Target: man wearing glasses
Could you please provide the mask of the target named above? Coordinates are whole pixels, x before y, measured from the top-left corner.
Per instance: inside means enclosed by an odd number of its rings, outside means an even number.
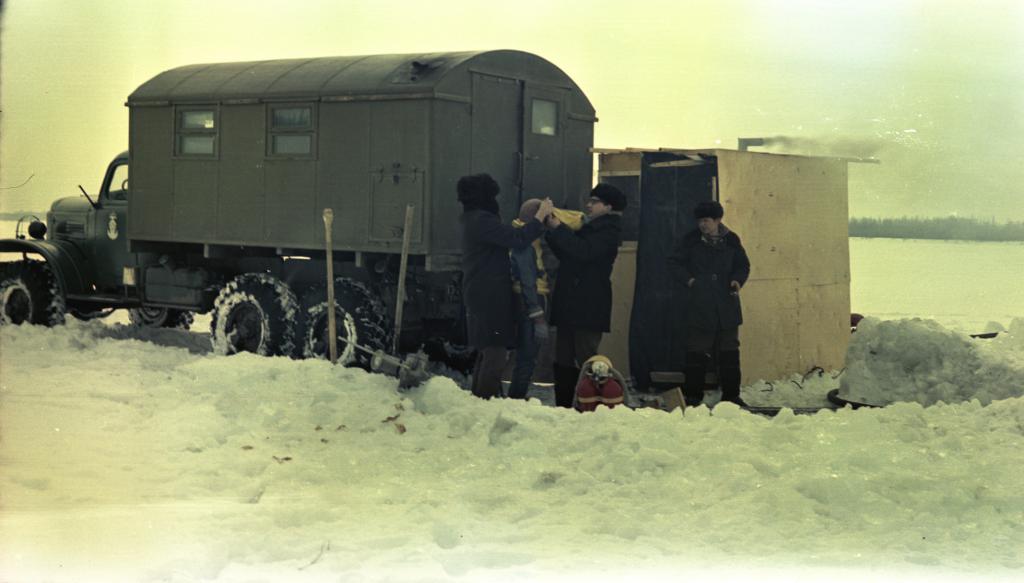
[[[577,231],[572,231],[553,214],[547,218],[548,228],[547,239],[550,249],[560,262],[552,298],[550,322],[556,329],[554,372],[556,406],[572,408],[573,396],[582,363],[597,354],[602,334],[610,330],[612,301],[611,272],[622,238],[622,212],[626,206],[626,196],[611,184],[601,183],[594,187],[586,204],[586,223]]]

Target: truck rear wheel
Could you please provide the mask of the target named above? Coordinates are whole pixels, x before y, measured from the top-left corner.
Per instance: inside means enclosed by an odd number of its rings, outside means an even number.
[[[134,326],[157,328],[175,328],[188,330],[193,322],[194,318],[194,312],[163,307],[143,306],[144,307],[128,309],[130,321]]]
[[[268,356],[284,355],[291,356],[295,353],[296,339],[294,322],[299,312],[298,300],[288,285],[271,275],[259,273],[249,273],[238,276],[225,286],[214,302],[211,325],[211,336],[214,352],[221,354],[248,352]]]
[[[33,260],[25,260],[4,265],[0,273],[0,324],[19,324],[26,323],[52,326],[64,323],[65,304],[52,271],[46,263]]]
[[[345,365],[369,366],[371,354],[355,348],[354,343],[372,350],[388,349],[392,335],[383,303],[362,283],[352,279],[342,277],[335,280],[335,290],[338,355],[338,362]],[[303,296],[303,356],[307,358],[328,358],[328,318],[326,289],[318,286]]]

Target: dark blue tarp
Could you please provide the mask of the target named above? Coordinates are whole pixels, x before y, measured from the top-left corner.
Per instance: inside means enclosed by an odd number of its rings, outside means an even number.
[[[686,156],[665,152],[648,152],[643,154],[639,190],[640,207],[638,237],[636,279],[629,334],[630,369],[639,390],[650,390],[650,371],[682,372],[685,352],[685,332],[683,327],[685,290],[676,270],[668,262],[677,241],[697,225],[692,212],[698,202],[712,199],[716,165],[713,158],[690,166],[672,167],[651,167],[655,163],[688,160]]]

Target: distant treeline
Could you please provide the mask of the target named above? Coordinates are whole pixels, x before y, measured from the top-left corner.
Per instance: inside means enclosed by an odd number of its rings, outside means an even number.
[[[991,241],[1024,241],[1024,222],[1013,222],[997,223],[993,220],[986,221],[973,218],[948,217],[941,218],[900,217],[902,218],[850,218],[849,223],[849,237],[925,239]]]

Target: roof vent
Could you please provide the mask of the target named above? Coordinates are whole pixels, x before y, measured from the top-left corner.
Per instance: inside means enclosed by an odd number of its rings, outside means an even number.
[[[437,69],[444,63],[444,59],[435,59],[437,60],[427,61],[415,60],[410,63],[408,69],[400,70],[399,74],[391,81],[394,83],[414,83],[419,81]]]

